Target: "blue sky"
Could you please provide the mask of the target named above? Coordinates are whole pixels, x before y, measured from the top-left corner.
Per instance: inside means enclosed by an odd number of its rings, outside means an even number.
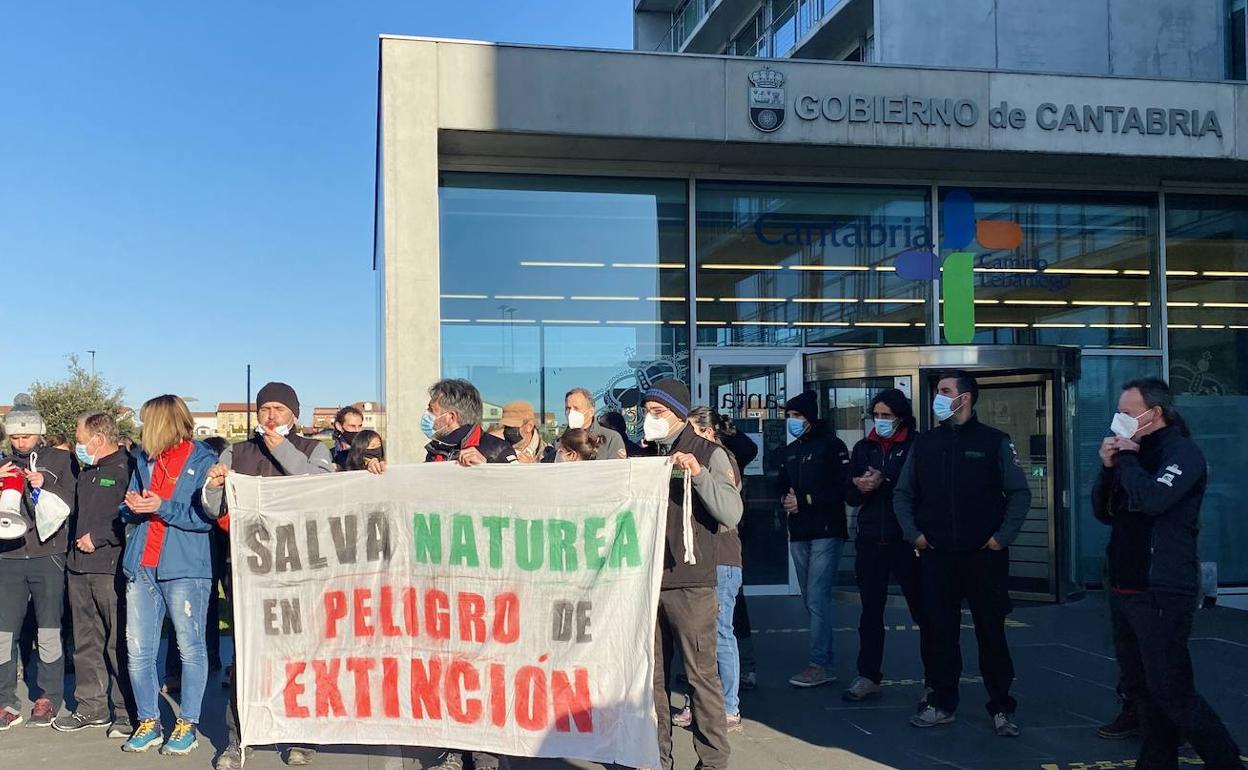
[[[95,350],[98,370],[134,404],[167,391],[194,398],[192,409],[211,411],[218,401],[245,399],[245,364],[252,364],[254,385],[282,378],[298,390],[307,420],[313,407],[377,398],[374,278],[371,267],[377,36],[384,33],[613,48],[631,48],[631,0],[482,0],[379,2],[59,2],[7,3],[0,26],[0,260],[7,332],[0,336],[0,404],[36,381],[63,377],[68,355]]]

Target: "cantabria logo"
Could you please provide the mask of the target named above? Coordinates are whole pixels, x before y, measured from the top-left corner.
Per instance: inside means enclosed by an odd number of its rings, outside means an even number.
[[[963,345],[972,341],[975,335],[974,268],[977,250],[1014,250],[1022,244],[1022,229],[1016,222],[992,220],[975,220],[973,199],[969,192],[957,189],[948,191],[941,204],[941,221],[940,246],[938,250],[910,249],[898,255],[894,263],[898,276],[909,280],[926,281],[941,279],[943,305],[941,314],[945,340],[950,343]]]
[[[786,110],[785,106],[784,75],[778,71],[765,67],[749,73],[749,118],[752,125],[759,130],[768,133],[776,131],[783,124]]]

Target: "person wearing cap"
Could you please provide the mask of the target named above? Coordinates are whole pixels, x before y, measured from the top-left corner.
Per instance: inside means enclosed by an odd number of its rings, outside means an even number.
[[[545,463],[554,462],[556,452],[554,447],[546,443],[538,429],[535,412],[532,404],[526,401],[511,401],[503,407],[500,423],[503,429],[503,438],[515,448],[517,461],[521,463]]]
[[[674,649],[679,645],[689,685],[695,750],[703,770],[726,770],[729,762],[728,727],[715,643],[719,606],[717,594],[717,531],[737,526],[743,514],[743,503],[729,456],[723,447],[700,436],[688,420],[691,406],[688,387],[676,380],[666,379],[655,382],[642,396],[645,440],[671,459],[675,468],[669,495],[661,586],[655,630],[655,670],[653,687],[662,770],[672,769],[672,732],[669,683]],[[692,520],[684,519],[685,477],[692,487]]]
[[[18,536],[0,540],[0,732],[23,723],[17,691],[17,661],[12,654],[30,603],[34,606],[38,660],[36,683],[40,692],[33,705],[29,726],[50,727],[62,704],[65,667],[61,625],[64,608],[65,559],[68,548],[67,522],[73,501],[74,481],[71,456],[65,451],[43,445],[47,425],[27,395],[21,394],[14,399],[14,407],[4,418],[4,428],[9,437],[10,451],[0,459],[0,477],[11,479],[20,475],[24,481],[20,501],[20,516],[11,520],[24,522],[26,529]],[[2,535],[17,534],[15,527]]]
[[[783,492],[781,501],[786,517],[791,553],[801,593],[810,618],[809,658],[806,667],[788,680],[791,686],[802,688],[818,687],[835,681],[833,640],[834,612],[833,590],[841,554],[848,536],[845,495],[850,458],[848,448],[835,434],[832,427],[818,418],[818,401],[815,392],[806,391],[785,404],[786,430],[792,441],[785,447],[778,487]]]
[[[259,390],[255,404],[258,421],[255,435],[226,449],[210,472],[205,494],[210,515],[222,518],[228,527],[228,512],[223,505],[225,479],[230,471],[251,476],[269,477],[311,475],[333,472],[334,467],[329,450],[319,441],[301,436],[295,428],[300,409],[299,399],[292,386],[281,382],[270,382]],[[232,687],[230,703],[226,713],[228,746],[216,760],[217,770],[234,770],[242,766],[237,707],[236,678]],[[312,747],[290,746],[283,753],[283,761],[290,766],[301,766],[309,763],[316,752]]]
[[[587,429],[596,442],[600,443],[597,459],[627,459],[628,449],[623,434],[612,427],[601,423],[597,416],[594,396],[588,389],[579,387],[571,389],[565,396],[565,412],[568,428],[573,429],[583,428]],[[622,420],[622,416],[614,414]]]

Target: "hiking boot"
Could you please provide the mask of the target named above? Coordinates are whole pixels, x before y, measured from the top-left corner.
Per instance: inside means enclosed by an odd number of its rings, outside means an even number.
[[[4,707],[0,712],[0,731],[4,731],[22,724],[24,720],[20,712],[9,707]]]
[[[753,671],[742,673],[739,684],[739,689],[743,691],[748,691],[756,689],[757,685],[757,674]]]
[[[432,766],[429,770],[463,770],[463,754],[458,751],[447,751],[438,757],[438,763]]]
[[[133,726],[128,718],[123,718],[119,717],[112,722],[107,731],[107,737],[111,739],[126,739],[133,733]]]
[[[875,682],[865,677],[860,676],[855,678],[848,689],[843,692],[842,699],[848,702],[859,702],[867,699],[881,696],[882,692],[882,688]]]
[[[951,724],[957,719],[954,714],[943,710],[929,704],[923,708],[924,709],[910,719],[910,724],[917,728],[929,728]]]
[[[1122,710],[1113,721],[1098,728],[1097,733],[1099,737],[1109,740],[1123,740],[1140,735],[1140,723],[1134,708],[1125,703]]]
[[[305,766],[310,764],[312,759],[316,753],[315,749],[308,747],[293,746],[288,748],[283,756],[283,762],[288,766]]]
[[[123,751],[134,753],[141,753],[161,744],[162,737],[158,720],[152,719],[142,719],[126,742],[122,746]]]
[[[68,715],[62,715],[54,719],[51,726],[54,730],[62,732],[73,732],[92,727],[107,726],[110,722],[108,715],[94,717],[75,711]]]
[[[835,675],[829,673],[825,667],[811,663],[800,673],[788,679],[790,685],[800,688],[812,688],[820,686],[836,681]]]
[[[179,718],[176,721],[170,736],[160,751],[161,755],[172,756],[180,756],[188,754],[198,746],[195,725]]]
[[[1015,721],[1013,715],[1002,712],[994,715],[992,718],[995,734],[1001,737],[1017,737],[1021,734],[1021,730]]]
[[[727,733],[743,732],[744,728],[741,716],[739,714],[733,715],[727,715]]]
[[[214,763],[214,770],[241,770],[243,766],[244,751],[237,744],[231,743],[216,759]],[[248,748],[245,754],[250,755],[252,749]]]
[[[33,706],[30,720],[27,724],[28,727],[48,727],[52,725],[57,711],[54,709],[50,700],[46,698],[40,698],[35,701]]]
[[[677,727],[686,728],[690,727],[693,721],[693,718],[690,706],[687,705],[683,708],[672,717],[672,724]]]

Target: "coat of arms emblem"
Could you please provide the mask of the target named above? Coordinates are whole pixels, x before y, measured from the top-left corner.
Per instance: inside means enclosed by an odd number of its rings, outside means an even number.
[[[780,128],[784,121],[785,109],[784,74],[770,68],[765,68],[749,73],[749,118],[752,125],[760,131],[770,133]]]

